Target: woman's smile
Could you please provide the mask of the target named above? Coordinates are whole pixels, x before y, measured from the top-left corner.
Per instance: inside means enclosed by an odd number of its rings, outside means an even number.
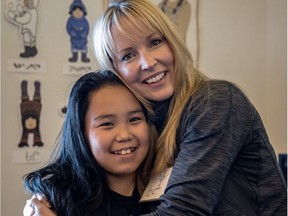
[[[155,76],[148,78],[145,80],[144,79],[144,83],[151,84],[160,82],[164,77],[166,74],[167,73],[164,72],[160,73],[155,75]]]
[[[145,35],[140,34],[133,37],[133,40],[129,39],[115,28],[112,28],[112,34],[115,41],[118,41],[115,45],[115,59],[113,59],[116,69],[120,75],[127,83],[129,85],[143,97],[149,100],[158,101],[163,101],[170,97],[174,92],[174,81],[175,77],[174,64],[174,57],[169,45],[165,38],[161,35],[155,33],[150,30],[144,28]],[[134,26],[130,24],[130,25],[126,26],[126,30],[133,33]]]

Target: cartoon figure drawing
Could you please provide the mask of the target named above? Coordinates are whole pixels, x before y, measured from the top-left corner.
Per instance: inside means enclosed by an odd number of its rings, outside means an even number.
[[[163,12],[167,15],[172,22],[174,22],[180,32],[180,33],[183,38],[185,42],[186,40],[186,36],[190,20],[191,14],[191,8],[190,4],[188,0],[162,0],[159,5],[159,6]]]
[[[91,61],[90,60],[87,56],[87,38],[89,31],[89,26],[88,22],[86,18],[87,12],[85,7],[81,0],[74,0],[74,2],[70,5],[70,9],[69,12],[70,16],[67,22],[66,28],[69,35],[70,35],[71,47],[72,57],[68,59],[71,62],[76,62],[78,59],[78,52],[82,53],[81,54],[81,61],[86,63]]]
[[[28,142],[28,135],[33,133],[34,137],[34,142],[33,146],[37,146],[40,147],[44,145],[42,141],[41,142],[40,127],[39,128],[40,120],[41,106],[40,86],[40,82],[36,81],[34,83],[35,88],[35,92],[33,98],[33,100],[29,100],[29,97],[27,91],[27,81],[26,80],[22,81],[21,86],[22,95],[21,97],[22,101],[20,105],[22,119],[21,121],[23,130],[21,140],[19,144],[18,143],[18,147],[22,148],[23,147],[29,147]]]
[[[36,41],[37,23],[38,19],[37,8],[39,4],[39,0],[14,0],[10,0],[7,4],[5,15],[8,21],[19,27],[23,43],[25,49],[23,53],[20,53],[20,57],[24,58],[33,57],[37,54]]]

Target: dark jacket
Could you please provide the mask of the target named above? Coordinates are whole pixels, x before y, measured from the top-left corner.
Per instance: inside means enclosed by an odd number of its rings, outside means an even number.
[[[233,84],[225,81],[207,81],[198,93],[190,98],[182,115],[177,134],[177,144],[178,150],[173,170],[164,195],[160,198],[162,203],[155,212],[149,215],[182,216],[198,215],[241,216],[252,216],[256,215],[267,216],[275,215],[280,216],[287,216],[287,196],[286,185],[275,155],[258,112],[239,88]],[[167,112],[168,103],[165,108],[157,111],[156,115],[163,117]]]

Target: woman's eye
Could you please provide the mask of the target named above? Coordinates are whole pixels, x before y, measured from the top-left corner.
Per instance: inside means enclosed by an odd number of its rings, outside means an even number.
[[[126,54],[122,59],[122,61],[128,61],[134,56],[131,54]]]
[[[155,39],[151,41],[151,45],[152,47],[155,46],[159,45],[162,41],[161,39]]]

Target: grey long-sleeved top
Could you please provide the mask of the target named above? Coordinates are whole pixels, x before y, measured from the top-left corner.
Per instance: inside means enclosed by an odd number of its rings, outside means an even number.
[[[281,171],[278,165],[274,151],[270,143],[261,119],[257,111],[240,89],[230,82],[213,80],[206,83],[197,94],[192,97],[187,105],[182,117],[177,135],[177,146],[179,151],[176,156],[175,164],[164,195],[161,196],[161,204],[151,215],[179,216],[202,215],[211,215],[230,216],[243,215],[252,216],[256,215],[267,216],[277,215],[278,216],[287,215],[287,196],[286,185]],[[166,107],[158,112],[159,116],[167,111],[167,103]],[[158,120],[154,122],[160,126],[163,122]]]

